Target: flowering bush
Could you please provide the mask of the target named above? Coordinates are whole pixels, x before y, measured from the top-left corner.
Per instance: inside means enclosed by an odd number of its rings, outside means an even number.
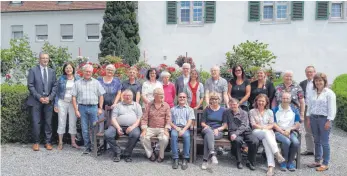
[[[191,69],[194,69],[195,68],[195,64],[192,58],[190,57],[186,57],[182,55],[181,55],[176,59],[175,63],[180,67],[182,67],[184,63],[189,63],[191,67]]]

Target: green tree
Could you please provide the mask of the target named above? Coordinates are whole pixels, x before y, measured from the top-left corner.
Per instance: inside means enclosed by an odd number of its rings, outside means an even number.
[[[136,20],[136,12],[137,2],[129,1],[109,1],[106,5],[105,13],[103,18],[104,22],[101,33],[102,37],[99,47],[101,52],[100,56],[104,57],[108,55],[114,55],[122,58],[126,64],[132,65],[136,63],[139,59],[140,51],[137,45],[140,41],[140,37],[138,32],[139,28],[138,24]]]
[[[54,69],[56,70],[56,75],[58,76],[62,75],[63,71],[62,68],[65,62],[72,61],[72,58],[71,53],[68,52],[68,48],[59,46],[59,47],[54,46],[47,42],[45,42],[42,48],[42,52],[49,54],[50,59],[49,66]]]
[[[269,50],[268,49],[268,44],[262,43],[263,42],[258,42],[258,40],[252,42],[247,40],[245,43],[242,43],[236,46],[234,44],[232,52],[226,52],[226,60],[227,60],[226,64],[231,68],[236,65],[240,64],[244,68],[246,73],[250,74],[252,74],[248,76],[253,76],[254,72],[258,68],[262,67],[271,66],[271,64],[275,63],[275,59],[278,58]]]

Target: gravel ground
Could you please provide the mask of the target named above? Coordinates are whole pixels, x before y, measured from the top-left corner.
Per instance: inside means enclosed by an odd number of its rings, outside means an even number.
[[[258,157],[256,165],[257,171],[251,171],[246,167],[242,170],[237,170],[234,158],[230,159],[230,155],[226,154],[219,157],[219,164],[205,171],[200,169],[202,161],[201,156],[197,160],[196,164],[189,164],[189,168],[183,172],[180,168],[174,171],[171,167],[171,162],[168,158],[170,157],[170,153],[166,153],[166,160],[162,163],[153,163],[147,160],[144,156],[144,151],[141,149],[135,149],[132,163],[125,163],[124,160],[118,163],[112,162],[110,152],[96,158],[90,155],[83,155],[81,150],[73,149],[68,145],[64,145],[63,151],[58,151],[54,145],[54,151],[46,151],[41,144],[40,152],[32,152],[31,145],[17,144],[6,144],[1,146],[1,176],[14,175],[36,175],[49,175],[53,176],[78,175],[89,175],[93,176],[110,175],[129,175],[133,176],[156,175],[174,176],[181,175],[187,175],[191,176],[196,175],[200,176],[209,174],[218,175],[265,175],[267,166],[265,160]],[[276,175],[303,175],[307,176],[314,175],[344,176],[347,175],[347,133],[337,129],[333,129],[331,137],[331,160],[330,169],[323,173],[318,173],[312,169],[306,167],[307,164],[313,161],[313,157],[302,157],[301,168],[295,172],[282,172],[276,169]],[[305,142],[303,137],[302,151],[305,151]]]

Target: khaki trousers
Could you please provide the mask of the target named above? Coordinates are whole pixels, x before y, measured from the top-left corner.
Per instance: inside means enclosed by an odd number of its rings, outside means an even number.
[[[163,159],[164,157],[164,153],[169,141],[169,136],[166,136],[164,133],[164,128],[147,128],[146,134],[145,137],[141,137],[141,142],[145,150],[147,157],[150,158],[153,152],[153,147],[152,149],[150,138],[153,137],[158,137],[159,141],[160,150],[159,151],[159,157]]]

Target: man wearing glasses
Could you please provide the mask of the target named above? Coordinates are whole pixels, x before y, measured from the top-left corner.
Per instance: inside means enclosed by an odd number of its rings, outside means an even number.
[[[171,110],[171,114],[172,118],[171,127],[172,128],[171,133],[171,144],[173,163],[172,168],[177,170],[178,166],[178,161],[179,157],[178,150],[178,137],[182,137],[183,139],[183,153],[184,153],[183,157],[182,166],[181,165],[182,170],[186,170],[188,168],[188,164],[187,163],[189,159],[190,153],[190,133],[189,129],[192,123],[192,122],[195,118],[193,109],[187,105],[187,95],[183,92],[179,94],[178,99],[178,105],[173,107]]]

